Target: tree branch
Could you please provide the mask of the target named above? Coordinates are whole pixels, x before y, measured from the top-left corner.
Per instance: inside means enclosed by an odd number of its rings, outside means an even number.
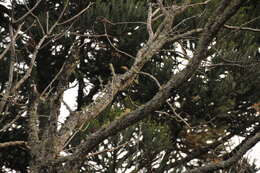
[[[206,172],[204,173],[211,171],[211,172],[214,171],[221,169],[230,167],[230,166],[236,162],[251,148],[257,143],[260,141],[260,132],[258,132],[252,137],[248,139],[234,155],[230,159],[223,161],[222,161],[218,163],[214,163],[208,164],[199,168],[194,168],[196,169],[189,170],[183,173],[201,173]]]
[[[260,29],[256,28],[244,27],[235,26],[225,25],[223,26],[228,29],[240,30],[251,31],[256,32],[260,32]]]
[[[13,23],[17,23],[25,19],[28,15],[32,13],[33,10],[40,4],[41,0],[38,0],[36,4],[30,9],[29,8],[28,12],[18,19],[13,21]]]
[[[23,145],[27,146],[27,142],[23,141],[9,141],[11,142],[6,142],[0,143],[0,148],[2,148],[14,146],[19,145]]]
[[[193,57],[185,69],[174,75],[171,78],[157,93],[152,99],[145,104],[139,107],[134,111],[114,121],[107,126],[104,126],[96,132],[89,136],[84,143],[81,144],[73,155],[62,158],[57,162],[71,161],[79,158],[89,152],[101,142],[109,136],[115,135],[118,132],[134,124],[149,115],[150,112],[154,111],[160,107],[170,95],[172,89],[176,89],[179,87],[191,77],[198,68],[202,60],[207,57],[207,49],[212,40],[226,21],[234,15],[241,5],[241,0],[236,0],[228,6],[227,0],[223,0],[220,5],[209,20],[200,39],[198,48]],[[91,118],[97,116],[112,100],[114,96],[118,91],[123,89],[130,84],[135,76],[133,73],[138,73],[143,66],[154,54],[157,51],[168,41],[168,34],[173,23],[174,16],[166,16],[167,24],[158,35],[155,39],[151,39],[147,46],[144,47],[138,52],[136,60],[131,69],[123,75],[113,79],[114,84],[109,83],[103,92],[105,96],[100,97],[96,104],[88,106],[81,112],[76,112],[72,117],[71,115],[60,132],[61,141],[68,138],[71,131],[76,126],[75,121],[80,120],[80,122],[85,122]],[[223,13],[222,9],[223,7],[225,10]],[[219,16],[220,10],[221,12],[221,16]]]
[[[75,128],[81,128],[84,124],[86,122],[94,118],[99,115],[101,111],[105,109],[108,104],[110,104],[116,94],[120,91],[124,89],[131,84],[139,72],[146,62],[150,60],[153,55],[166,43],[168,38],[168,34],[171,28],[173,21],[174,17],[175,16],[171,15],[164,19],[168,22],[166,27],[163,28],[158,37],[154,37],[142,48],[138,52],[136,56],[135,61],[133,65],[130,70],[125,73],[126,74],[113,76],[111,81],[106,85],[94,102],[87,106],[82,109],[81,111],[75,112],[69,116],[60,130],[59,133],[61,145],[60,148],[64,148],[62,146],[67,140],[70,136]]]

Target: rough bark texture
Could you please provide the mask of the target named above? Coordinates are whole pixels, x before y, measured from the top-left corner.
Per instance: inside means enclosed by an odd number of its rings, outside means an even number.
[[[60,70],[48,86],[44,89],[42,93],[38,93],[37,88],[33,85],[37,79],[33,73],[36,58],[38,53],[46,39],[51,35],[55,27],[58,26],[61,19],[66,10],[66,5],[57,20],[49,30],[43,36],[33,51],[30,66],[23,77],[15,83],[11,82],[10,91],[6,96],[8,98],[10,93],[15,93],[26,80],[31,80],[31,85],[30,98],[28,114],[29,118],[29,142],[19,141],[0,144],[0,148],[8,146],[28,144],[31,153],[30,172],[34,173],[49,172],[77,172],[80,165],[84,160],[85,156],[89,153],[103,141],[109,137],[114,135],[132,125],[142,120],[161,107],[170,96],[172,91],[181,87],[193,76],[200,66],[202,61],[208,57],[210,45],[219,32],[230,18],[235,15],[245,1],[241,0],[221,0],[218,4],[215,10],[206,23],[205,26],[180,33],[173,31],[173,26],[176,22],[178,16],[194,5],[185,4],[181,6],[177,6],[173,5],[166,8],[161,4],[161,15],[163,20],[153,34],[151,5],[147,20],[147,28],[149,35],[148,41],[137,53],[133,64],[130,69],[123,74],[113,74],[113,65],[111,68],[112,78],[104,87],[95,101],[86,106],[82,106],[82,110],[70,111],[70,115],[57,131],[58,125],[58,118],[62,100],[62,95],[69,85],[69,78],[74,72],[80,60],[80,44],[76,41],[71,47],[70,54],[66,59]],[[60,152],[64,150],[66,144],[77,132],[81,130],[85,123],[96,118],[114,99],[117,94],[131,85],[139,74],[146,63],[151,60],[154,55],[161,50],[166,43],[171,43],[194,35],[195,34],[199,35],[199,42],[196,50],[186,67],[177,73],[172,75],[166,84],[160,87],[159,91],[147,102],[129,113],[127,113],[108,124],[103,126],[95,132],[88,136],[81,144],[76,147],[71,155],[61,157]],[[231,157],[226,160],[216,164],[209,164],[197,169],[185,171],[188,173],[205,172],[212,171],[228,167],[234,163],[245,154],[245,152],[256,144],[260,139],[260,134],[259,132],[243,143],[243,146]],[[192,156],[175,163],[177,165],[183,162],[187,162],[200,153],[207,152],[210,147],[199,152],[195,152]],[[53,81],[57,82],[57,89],[50,92]],[[91,6],[88,7],[66,22],[78,17]],[[6,103],[1,101],[0,110],[4,109]],[[40,111],[46,103],[48,106],[46,110]],[[45,119],[44,123],[39,123],[39,119]],[[212,147],[218,146],[220,142],[212,145]],[[211,1],[205,1],[203,5]],[[228,137],[222,139],[224,142]],[[45,116],[39,114],[49,114]],[[15,35],[12,39],[16,39]],[[28,15],[32,12],[28,12]]]

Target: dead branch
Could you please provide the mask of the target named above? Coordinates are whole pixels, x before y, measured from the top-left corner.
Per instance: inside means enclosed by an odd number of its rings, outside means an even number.
[[[19,25],[18,26],[17,30],[13,36],[13,38],[11,38],[15,41],[20,32],[22,27],[24,23],[23,23]],[[8,51],[10,49],[12,42],[10,42],[5,49],[1,54],[0,57],[0,61]]]
[[[129,142],[125,142],[127,143],[124,143],[120,145],[118,145],[118,146],[113,148],[100,151],[93,153],[91,153],[85,157],[89,158],[87,157],[92,157],[100,154],[114,151],[119,149],[129,144]]]
[[[205,172],[214,171],[221,169],[230,167],[230,166],[236,162],[251,148],[257,143],[260,141],[260,132],[258,132],[252,137],[247,140],[239,150],[235,153],[233,157],[229,158],[228,160],[222,161],[218,163],[211,163],[201,167],[190,170],[189,170],[183,173],[201,173]]]
[[[57,24],[59,25],[63,25],[72,21],[77,18],[81,15],[93,5],[93,3],[89,3],[89,5],[77,14],[72,17],[69,19],[60,23]]]
[[[13,147],[11,146],[23,145],[27,146],[27,142],[23,141],[9,141],[11,142],[6,142],[0,143],[0,148]]]
[[[228,29],[241,30],[249,31],[256,32],[260,32],[260,29],[256,28],[244,27],[234,26],[228,25],[224,25],[224,27]]]
[[[21,17],[18,19],[13,21],[13,23],[18,23],[25,19],[28,15],[32,13],[35,8],[40,4],[41,0],[38,0],[36,4],[30,9],[29,9],[27,13],[26,13]]]

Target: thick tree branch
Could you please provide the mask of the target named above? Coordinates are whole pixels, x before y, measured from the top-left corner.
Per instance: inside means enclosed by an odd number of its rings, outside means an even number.
[[[147,30],[149,34],[149,38],[153,38],[154,35],[152,27],[152,3],[147,4],[149,5],[148,11],[147,24]]]
[[[127,114],[108,125],[103,127],[93,134],[87,137],[86,141],[79,146],[73,155],[58,159],[50,164],[54,164],[56,162],[73,161],[88,153],[101,142],[108,137],[134,124],[149,115],[150,112],[154,111],[160,107],[170,95],[172,89],[176,89],[179,87],[191,77],[198,68],[203,59],[207,58],[207,53],[208,47],[212,40],[227,20],[233,16],[240,7],[243,1],[239,0],[236,0],[229,2],[223,0],[212,16],[208,21],[201,36],[198,47],[193,57],[188,64],[186,68],[175,75],[162,87],[152,99],[145,104],[139,107],[134,111]],[[113,78],[112,82],[109,83],[103,92],[104,96],[98,98],[97,102],[88,106],[80,112],[76,112],[74,115],[69,117],[69,118],[59,133],[61,138],[61,142],[68,138],[71,132],[77,125],[74,121],[84,122],[98,115],[112,100],[115,94],[130,84],[134,78],[136,73],[138,73],[143,66],[154,54],[157,51],[168,41],[168,35],[171,30],[172,23],[175,16],[170,15],[165,17],[167,24],[158,31],[156,36],[144,47],[138,52],[136,60],[131,69],[123,75],[117,76]]]
[[[35,93],[32,92],[32,94],[30,102],[28,114],[29,118],[28,122],[29,132],[29,140],[28,144],[31,146],[35,146],[38,145],[39,140],[38,131],[39,133],[38,122],[38,116],[37,111],[38,105],[39,100],[35,97]]]
[[[192,76],[198,67],[201,61],[206,58],[207,48],[211,41],[217,33],[219,29],[223,24],[223,22],[230,18],[235,11],[237,11],[239,6],[231,13],[227,13],[217,20],[215,21],[211,19],[207,26],[210,28],[206,28],[200,40],[199,48],[198,48],[197,52],[184,70],[175,75],[168,81],[166,85],[162,86],[162,87],[152,99],[145,104],[139,107],[134,111],[124,116],[108,125],[103,127],[93,134],[87,137],[86,141],[79,146],[77,150],[73,155],[58,159],[57,162],[72,161],[79,158],[89,152],[101,142],[109,136],[115,135],[118,132],[132,125],[146,117],[150,112],[154,111],[162,105],[169,96],[172,89],[176,89],[179,87]],[[211,28],[212,24],[216,28]],[[56,163],[55,161],[50,164]],[[233,5],[229,8],[234,7]]]
[[[161,106],[164,102],[169,96],[172,89],[176,89],[182,85],[186,81],[191,77],[199,66],[202,60],[207,57],[207,50],[210,43],[215,36],[223,25],[225,21],[232,17],[239,8],[241,4],[241,1],[236,1],[231,5],[222,13],[221,17],[217,16],[213,16],[209,21],[206,26],[205,30],[200,39],[198,49],[193,57],[190,61],[186,68],[172,77],[158,92],[152,99],[142,106],[141,106],[134,111],[115,121],[111,123],[108,127],[104,127],[99,130],[95,133],[87,138],[85,143],[81,145],[75,155],[79,156],[82,153],[88,152],[96,146],[102,141],[109,136],[113,135],[125,128],[139,121],[147,116],[150,112],[154,111]],[[218,14],[222,8],[218,8],[215,13]],[[224,0],[221,7],[227,2]]]
[[[153,55],[160,50],[160,49],[167,41],[169,32],[173,23],[174,15],[165,16],[165,20],[167,24],[160,32],[160,33],[156,38],[154,37],[141,49],[138,52],[133,65],[129,71],[122,75],[117,75],[112,77],[112,79],[104,88],[100,93],[100,94],[95,101],[89,105],[85,107],[80,111],[76,112],[69,116],[65,123],[59,132],[60,139],[59,140],[61,145],[60,147],[62,150],[64,144],[69,137],[76,128],[81,128],[84,124],[86,122],[94,118],[99,115],[101,111],[105,109],[108,104],[110,104],[116,94],[120,91],[124,89],[131,84],[145,63],[150,60]]]
[[[82,111],[75,112],[69,116],[65,123],[62,127],[59,133],[60,139],[60,147],[62,150],[64,144],[70,137],[73,131],[77,131],[89,120],[94,118],[100,114],[113,99],[116,94],[130,85],[138,74],[138,73],[142,68],[146,62],[150,60],[152,56],[156,54],[165,43],[179,40],[180,39],[189,36],[193,34],[202,32],[201,28],[193,30],[192,31],[171,37],[169,37],[171,30],[171,28],[174,22],[176,17],[189,7],[184,7],[182,6],[177,9],[172,8],[168,11],[167,15],[164,20],[159,26],[156,31],[155,35],[150,35],[147,44],[141,49],[138,52],[133,65],[129,71],[122,75],[113,76],[112,80],[105,86],[104,90],[100,92],[100,94],[94,102],[82,109]]]

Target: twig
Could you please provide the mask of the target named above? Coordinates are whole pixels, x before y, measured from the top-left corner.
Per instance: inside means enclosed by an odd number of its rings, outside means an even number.
[[[0,148],[3,148],[13,146],[20,145],[24,145],[28,148],[30,147],[27,146],[27,142],[23,141],[9,141],[11,142],[6,142],[0,143]]]
[[[5,49],[1,54],[0,57],[0,61],[8,51],[10,48],[12,44],[12,42],[10,42]],[[23,23],[19,25],[17,30],[13,36],[13,40],[17,40],[16,39],[20,31],[22,26],[23,26],[24,23]]]
[[[66,108],[70,113],[71,115],[73,112],[73,111],[67,103],[62,99],[62,103],[64,104]]]
[[[69,19],[60,23],[57,24],[59,25],[63,25],[75,19],[82,14],[87,10],[91,7],[90,6],[94,4],[95,3],[90,2],[92,3],[89,3],[89,5],[77,14],[72,17]]]
[[[203,11],[201,14],[195,15],[184,19],[171,29],[173,30],[177,29],[180,25],[186,22],[191,19],[201,16],[203,13]]]
[[[248,67],[257,65],[259,63],[260,63],[260,62],[256,62],[257,64],[252,64],[254,63],[250,64],[243,65],[239,64],[228,64],[222,63],[207,65],[203,65],[200,67],[210,67],[225,66],[236,66],[242,68],[248,68]]]
[[[115,70],[112,63],[109,63],[109,65],[111,72],[114,78],[116,75]]]
[[[95,37],[95,38],[102,37],[113,37],[113,36],[105,34],[96,34],[98,35],[94,34],[80,34],[76,32],[70,32],[71,35],[74,35],[82,37],[86,37],[90,38]]]
[[[256,32],[260,32],[260,29],[256,28],[244,27],[235,26],[225,25],[223,26],[228,29],[241,30],[251,31]]]
[[[20,118],[20,114],[18,114],[12,121],[4,126],[0,131],[1,132],[3,132],[7,129]]]
[[[168,100],[166,100],[166,102],[169,106],[176,117],[178,118],[183,122],[190,128],[191,128],[191,127],[186,120],[179,115],[175,110],[173,106],[172,106]],[[148,73],[140,71],[140,72],[138,73],[143,74],[149,77],[155,81],[155,82],[159,88],[159,89],[163,89],[162,88],[158,80],[152,75]]]
[[[52,80],[46,87],[41,94],[40,97],[44,97],[43,96],[52,85],[57,79],[59,76],[63,71],[65,64],[66,63],[64,63],[59,71]]]
[[[13,93],[28,79],[31,74],[33,67],[35,64],[35,62],[39,49],[47,37],[47,35],[43,36],[42,38],[37,45],[33,53],[31,60],[29,69],[28,69],[23,77],[17,82],[13,88],[12,87],[11,93]]]
[[[11,41],[8,46],[5,50],[1,55],[0,60],[11,47],[11,56],[9,70],[9,76],[7,90],[5,94],[3,96],[4,99],[0,102],[0,112],[2,112],[6,103],[7,99],[10,95],[11,93],[11,89],[13,85],[13,75],[14,71],[15,57],[15,42],[16,38],[18,35],[23,24],[23,23],[20,25],[19,25],[18,29],[14,35],[13,33],[13,29],[11,25],[9,26],[10,28],[10,33]]]
[[[160,90],[161,88],[162,90],[162,88],[159,81],[156,79],[157,78],[152,75],[148,73],[141,71],[137,73],[139,73],[145,75],[149,77],[156,83]]]
[[[135,59],[135,57],[123,51],[122,51],[113,45],[113,44],[109,38],[107,32],[106,26],[104,23],[105,34],[107,38],[107,39],[112,47],[117,51],[124,54],[125,55],[133,59]]]
[[[66,33],[70,30],[74,23],[71,23],[71,25],[65,29],[62,33],[56,34],[52,34],[52,35],[48,37],[52,38],[50,37],[54,37],[41,46],[41,49],[45,47],[50,43],[58,40],[64,36],[65,34],[66,36]],[[47,32],[49,32],[48,30]]]
[[[19,23],[21,21],[30,14],[31,14],[34,9],[38,6],[41,1],[42,0],[38,0],[37,2],[28,12],[18,19],[13,21],[13,23]]]
[[[41,29],[43,35],[45,35],[45,31],[39,19],[33,12],[34,11],[30,11],[27,5],[25,5],[26,7],[29,11],[27,11],[31,13],[30,14],[35,18]]]
[[[107,152],[111,152],[119,149],[129,144],[129,142],[127,142],[111,149],[108,149],[100,151],[93,153],[90,154],[86,156],[87,158],[92,157],[96,155],[103,154],[101,153]]]
[[[11,43],[9,43],[3,52],[2,52],[0,56],[0,61],[8,51],[10,49],[11,45]]]
[[[115,22],[112,24],[116,25],[129,24],[141,24],[146,25],[146,23],[144,22]]]
[[[211,0],[205,0],[207,1],[203,2],[191,4],[183,5],[186,7],[193,7],[197,5],[204,5],[208,4]]]
[[[187,125],[187,127],[191,128],[191,127],[185,119],[183,118],[177,113],[172,105],[173,104],[170,104],[168,100],[166,102],[170,107],[175,116],[177,117],[183,122]]]
[[[152,13],[152,17],[156,15],[160,10],[160,8],[158,8]],[[155,20],[157,19],[152,19]],[[159,16],[160,16],[160,15],[159,14]],[[157,15],[157,17],[158,17],[158,16]]]
[[[28,79],[31,74],[34,64],[35,66],[35,61],[39,50],[45,40],[52,32],[58,24],[62,17],[67,7],[68,3],[68,0],[63,9],[63,10],[56,21],[52,26],[48,32],[44,35],[36,46],[32,55],[30,66],[28,70],[27,69],[25,76],[24,74],[23,78],[18,81],[14,87],[13,87],[11,92],[13,93],[15,91]]]

